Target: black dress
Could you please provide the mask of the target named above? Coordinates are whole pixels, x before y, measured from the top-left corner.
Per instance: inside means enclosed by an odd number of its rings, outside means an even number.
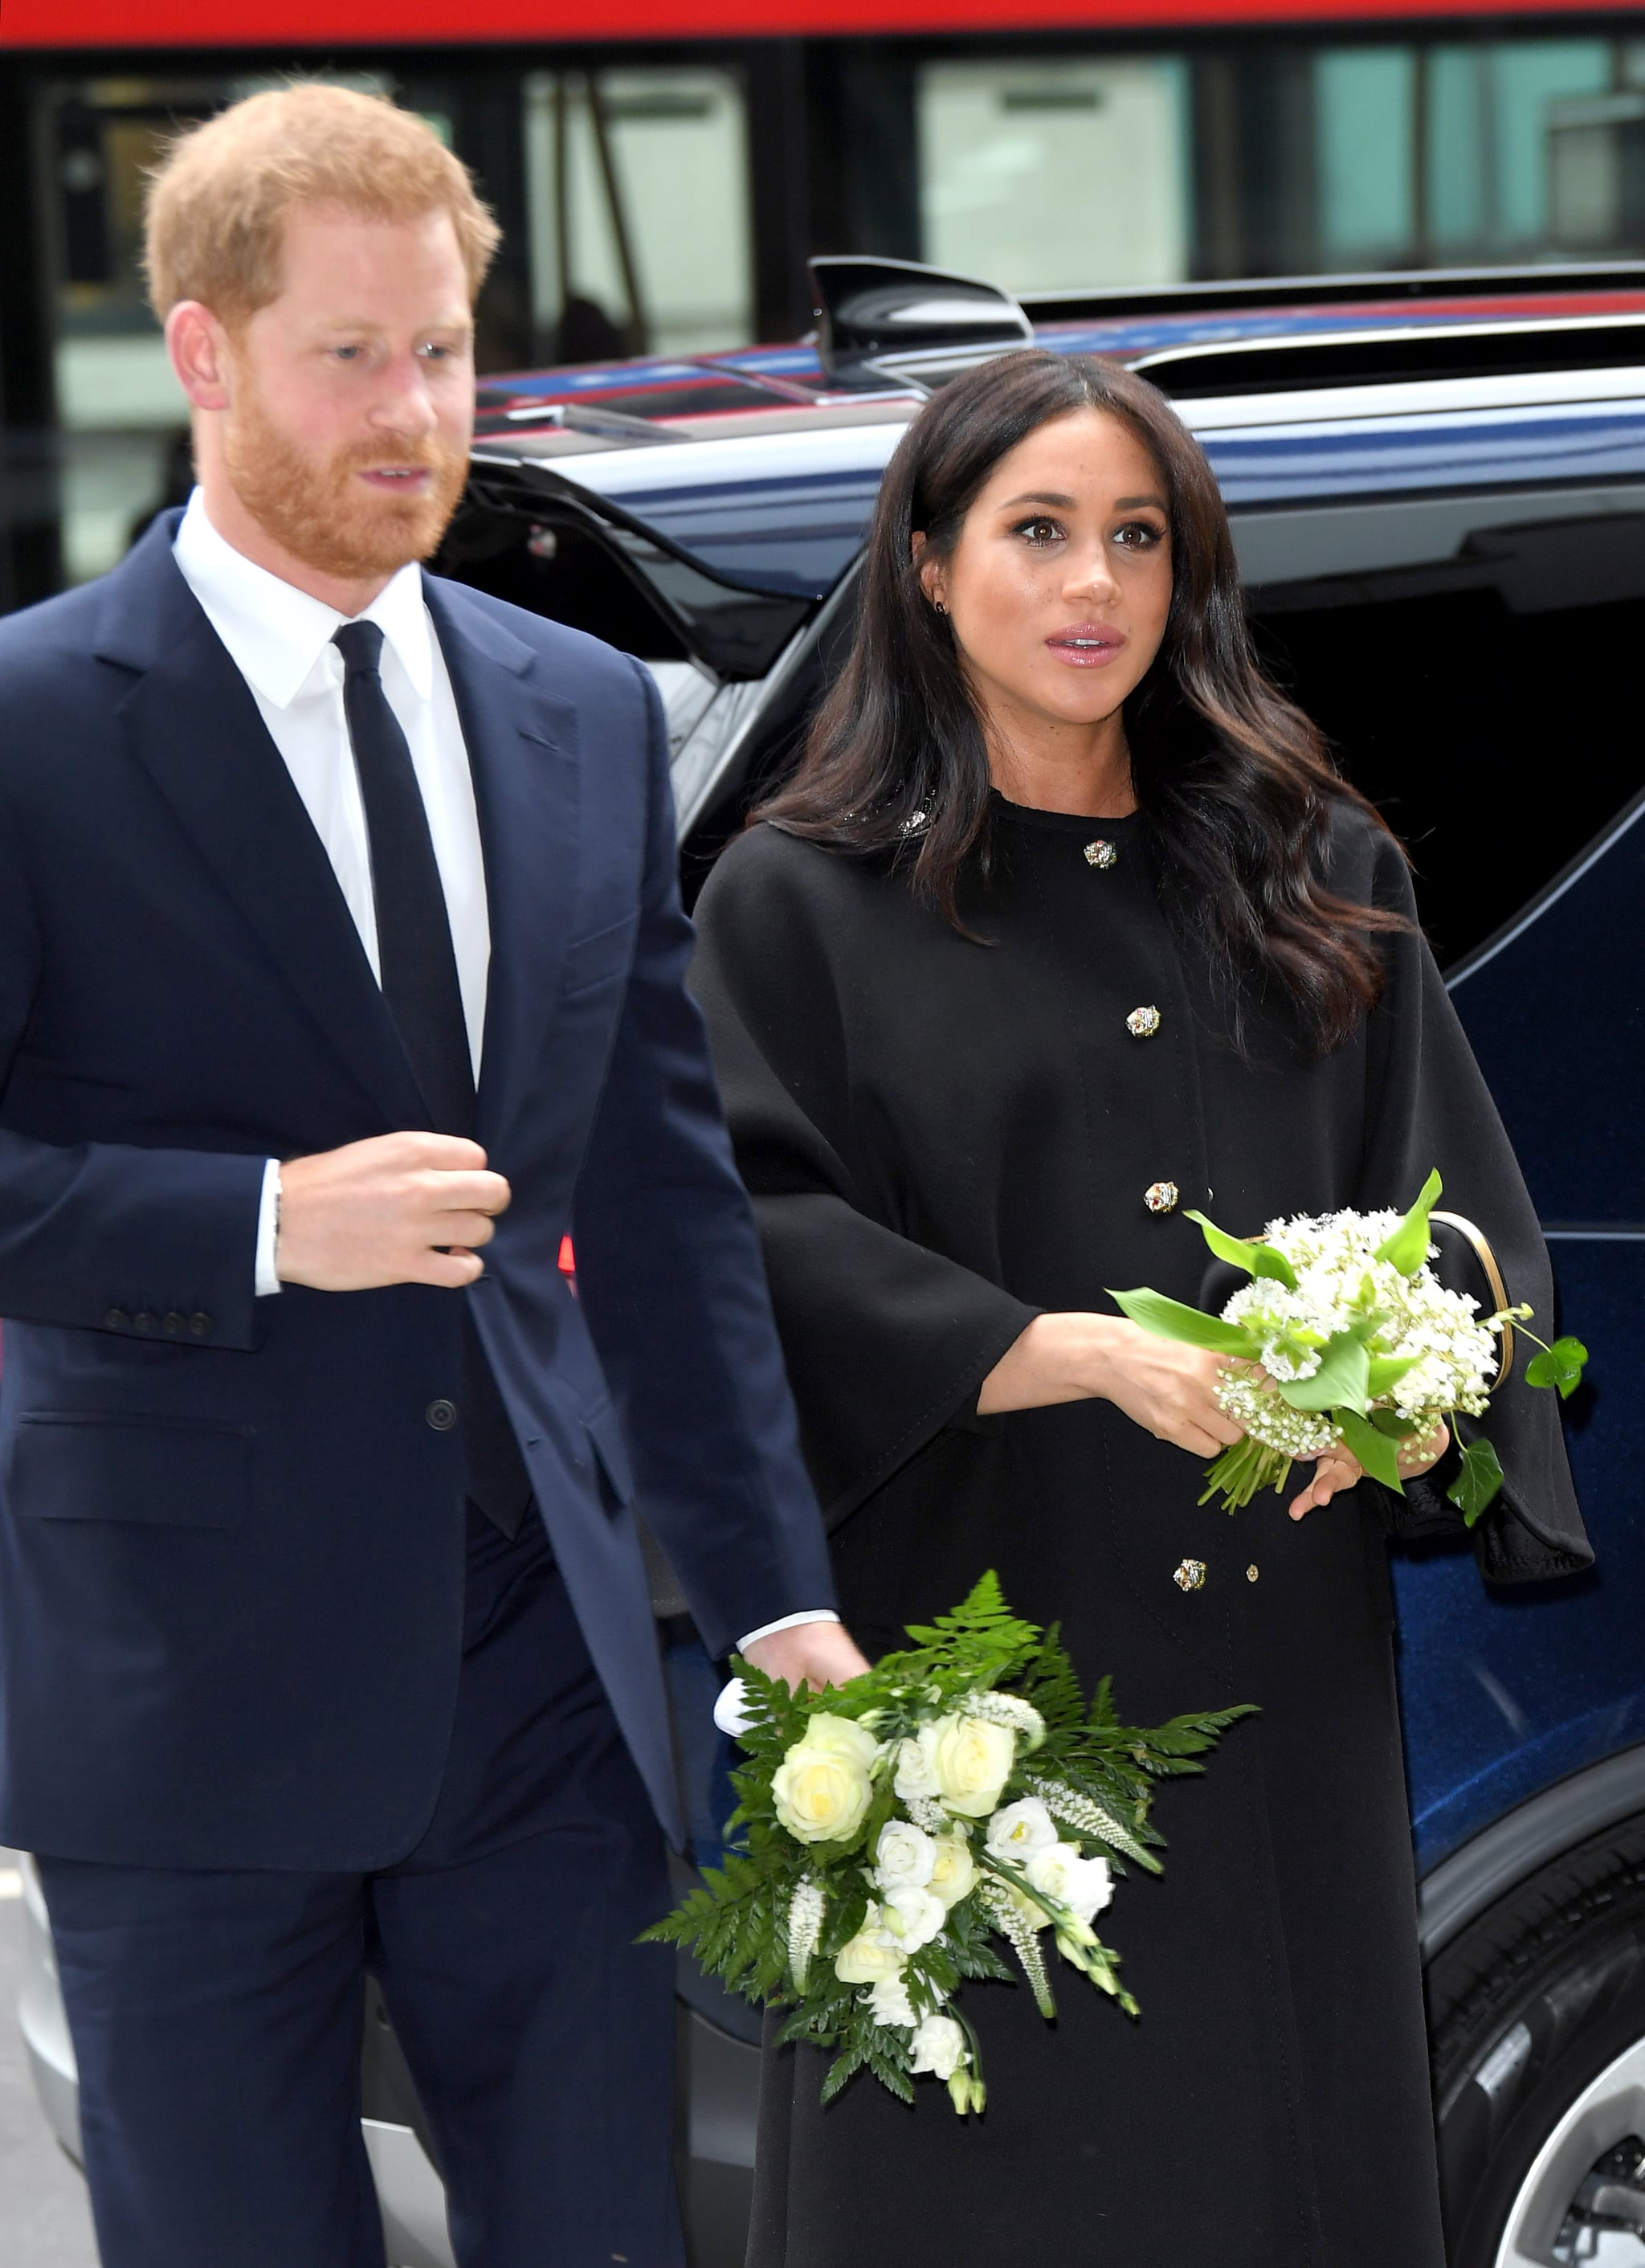
[[[1202,1465],[1097,1401],[978,1420],[979,1383],[1038,1310],[1112,1310],[1105,1291],[1145,1284],[1198,1303],[1233,1288],[1182,1212],[1195,1204],[1237,1233],[1281,1213],[1407,1203],[1437,1164],[1450,1207],[1484,1227],[1516,1297],[1552,1313],[1546,1259],[1521,1177],[1426,946],[1415,934],[1392,944],[1384,1002],[1354,1039],[1322,1060],[1305,1051],[1284,1008],[1259,1009],[1237,1050],[1208,972],[1165,922],[1152,880],[1147,824],[1026,812],[995,799],[993,879],[966,882],[961,907],[989,944],[962,939],[885,865],[853,862],[763,826],[729,848],[700,902],[698,973],[741,1167],[752,1191],[812,1470],[831,1515],[844,1611],[870,1653],[996,1569],[1017,1609],[1062,1626],[1086,1682],[1109,1670],[1131,1722],[1248,1699],[1263,1711],[1230,1733],[1204,1779],[1169,1784],[1155,1815],[1170,1845],[1164,1880],[1128,1877],[1103,1920],[1143,2014],[1134,2024],[1064,1967],[1052,2029],[1021,1988],[966,1987],[991,2094],[985,2118],[961,2124],[933,2083],[909,2111],[864,2077],[821,2110],[822,2057],[810,2049],[767,2059],[751,2262],[757,2268],[858,2268],[864,2262],[984,2268],[1442,2268],[1386,1553],[1390,1529],[1459,1526],[1435,1485],[1398,1498],[1370,1484],[1294,1524],[1271,1492],[1236,1516],[1198,1505]],[[1550,1395],[1509,1381],[1489,1420],[1509,1486],[1476,1535],[1485,1574],[1506,1581],[1576,1570],[1590,1559]],[[1409,880],[1394,844],[1348,809],[1336,821],[1335,885],[1409,911]],[[1208,1571],[1195,1590],[1173,1580],[1190,1558]],[[1159,1012],[1151,1036],[1127,1025],[1135,1008]]]

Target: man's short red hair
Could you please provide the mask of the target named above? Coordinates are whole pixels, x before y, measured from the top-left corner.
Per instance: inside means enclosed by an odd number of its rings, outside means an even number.
[[[451,216],[468,278],[471,300],[476,297],[501,236],[496,222],[477,195],[467,170],[424,121],[381,97],[310,83],[251,96],[179,137],[151,179],[146,213],[145,263],[151,304],[162,320],[180,300],[198,300],[232,328],[279,296],[285,218],[294,206],[339,210],[364,219],[399,223],[443,210]]]

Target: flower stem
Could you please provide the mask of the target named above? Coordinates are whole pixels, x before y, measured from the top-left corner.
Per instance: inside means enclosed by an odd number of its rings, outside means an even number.
[[[1247,1435],[1223,1453],[1207,1470],[1208,1487],[1199,1500],[1202,1506],[1221,1490],[1223,1493],[1223,1508],[1229,1513],[1245,1507],[1260,1488],[1271,1485],[1277,1492],[1282,1489],[1292,1468],[1290,1456]]]

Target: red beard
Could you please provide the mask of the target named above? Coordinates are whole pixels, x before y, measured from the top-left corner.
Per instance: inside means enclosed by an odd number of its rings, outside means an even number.
[[[467,473],[467,450],[452,448],[434,436],[416,444],[401,439],[350,444],[323,460],[305,453],[274,421],[253,386],[245,386],[224,434],[224,464],[229,478],[246,512],[290,555],[319,571],[341,580],[362,581],[392,573],[435,552],[459,500]],[[360,470],[403,466],[425,469],[434,476],[427,489],[402,497],[371,488],[356,476]]]

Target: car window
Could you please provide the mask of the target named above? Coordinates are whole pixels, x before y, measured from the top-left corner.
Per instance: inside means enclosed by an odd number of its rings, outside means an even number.
[[[753,682],[764,677],[814,608],[811,600],[726,584],[621,517],[600,518],[577,499],[534,492],[529,467],[514,473],[490,467],[477,474],[434,562],[438,571],[594,636],[650,664],[699,661],[716,679]]]
[[[1326,732],[1347,775],[1377,804],[1414,857],[1419,906],[1443,965],[1453,964],[1511,918],[1645,785],[1637,684],[1645,641],[1645,487],[1621,486],[1421,499],[1240,515],[1234,525],[1253,629],[1267,665]]]
[[[471,499],[454,519],[436,563],[439,571],[522,608],[583,630],[648,662],[686,664],[690,658],[681,637],[643,584],[599,535],[569,520],[531,520],[522,515],[489,511]]]

